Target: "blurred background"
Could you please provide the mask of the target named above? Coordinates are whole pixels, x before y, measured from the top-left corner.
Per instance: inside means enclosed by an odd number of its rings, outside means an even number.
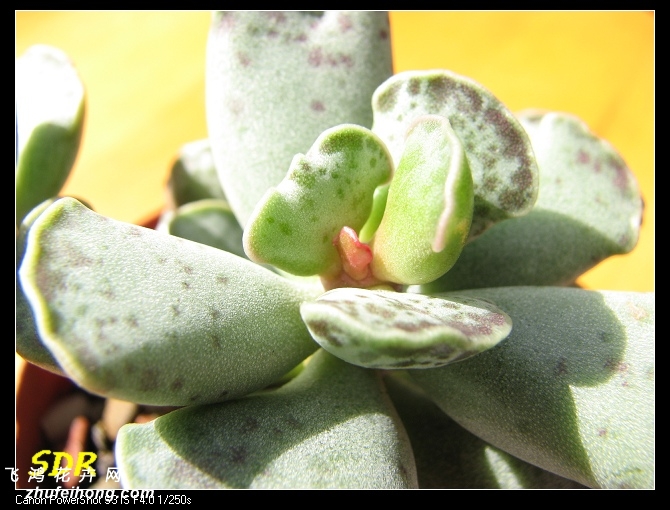
[[[591,289],[655,291],[654,220],[654,71],[655,55],[654,12],[644,11],[535,11],[531,12],[499,11],[392,11],[390,15],[395,72],[416,69],[445,68],[470,77],[489,89],[513,111],[536,108],[569,112],[583,119],[592,130],[615,146],[637,178],[646,204],[643,227],[638,246],[629,254],[610,258],[581,277],[579,284]],[[85,130],[79,155],[63,193],[85,199],[97,212],[119,220],[141,224],[156,216],[163,207],[168,172],[182,144],[207,137],[204,101],[205,48],[210,20],[210,11],[15,11],[16,57],[33,44],[49,44],[64,50],[76,64],[88,93]]]

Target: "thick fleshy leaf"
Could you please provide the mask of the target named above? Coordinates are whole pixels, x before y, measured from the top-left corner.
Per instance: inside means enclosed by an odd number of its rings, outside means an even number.
[[[25,297],[18,272],[25,253],[26,244],[29,230],[41,213],[57,200],[57,198],[49,198],[34,208],[25,216],[18,229],[16,244],[16,293],[15,297],[16,313],[15,351],[23,358],[44,369],[59,375],[65,375],[51,353],[42,342],[37,331],[32,310]],[[81,200],[85,206],[91,208],[87,203]]]
[[[446,415],[443,411],[406,377],[398,377],[402,372],[393,371],[385,373],[385,381],[391,398],[409,435],[416,463],[419,488],[424,489],[578,489],[586,487],[576,482],[559,476],[521,460],[485,442],[462,427]]]
[[[371,264],[373,274],[380,280],[409,285],[430,282],[441,276],[451,268],[458,258],[467,240],[473,215],[473,181],[463,148],[446,117],[434,115],[418,116],[409,128],[405,141],[404,150],[389,189],[385,212],[373,241],[374,257]]]
[[[545,469],[593,488],[653,488],[655,457],[655,294],[553,287],[502,287],[458,293],[494,301],[508,312],[514,322],[514,328],[508,338],[495,347],[473,358],[441,368],[409,371],[412,377],[449,416],[478,437],[517,457]]]
[[[59,375],[64,375],[57,362],[41,341],[37,332],[32,310],[27,302],[21,286],[17,279],[15,302],[15,310],[16,326],[15,347],[16,353],[26,360],[44,369]]]
[[[243,489],[396,489],[417,487],[415,465],[407,437],[387,396],[379,374],[341,361],[320,349],[296,378],[278,390],[256,394],[239,400],[206,406],[193,406],[176,411],[143,425],[126,425],[120,430],[116,445],[116,457],[123,487],[129,489],[209,489],[220,488]]]
[[[371,131],[360,126],[346,124],[334,127],[321,134],[307,153],[295,155],[285,179],[276,187],[269,190],[257,205],[244,231],[244,247],[250,258],[258,262],[270,264],[296,275],[305,276],[335,272],[340,266],[340,258],[333,241],[342,228],[346,226],[357,231],[364,225],[371,213],[375,188],[391,179],[393,164],[385,146]]]
[[[446,299],[386,290],[375,290],[348,288],[339,288],[326,292],[314,301],[302,303],[301,309],[302,317],[315,340],[326,350],[348,362],[365,367],[390,369],[399,368],[420,368],[437,367],[472,356],[492,347],[508,335],[512,327],[510,317],[489,301],[456,296]]]
[[[175,208],[188,203],[204,199],[212,199],[227,200],[221,187],[211,151],[209,139],[203,139],[190,142],[181,147],[177,158],[171,168],[167,185],[168,195],[171,202],[170,208]]]
[[[401,72],[386,81],[375,92],[373,98],[374,122],[372,130],[387,144],[397,165],[404,151],[405,133],[416,117],[426,114],[434,114],[447,117],[463,145],[473,178],[475,200],[470,239],[474,239],[493,224],[507,218],[520,216],[529,212],[536,200],[538,191],[538,169],[528,136],[517,119],[492,93],[473,80],[446,70],[426,70]]]
[[[502,222],[465,247],[458,261],[450,271],[438,280],[423,287],[424,292],[513,285],[569,285],[579,276],[609,256],[630,252],[637,242],[643,211],[643,203],[637,183],[632,173],[611,145],[594,135],[582,121],[568,114],[527,112],[520,117],[527,128],[533,143],[541,173],[539,198],[534,208],[527,216]]]
[[[172,235],[224,250],[241,257],[247,258],[242,243],[243,231],[226,201],[218,199],[202,199],[187,203],[161,218],[161,222],[165,222],[164,231]]]
[[[83,130],[85,110],[85,90],[77,71],[67,55],[60,49],[45,45],[36,45],[31,47],[22,55],[16,59],[15,71],[16,85],[15,89],[17,150],[15,183],[16,221],[17,226],[29,211],[45,200],[57,196],[69,175],[77,155]]]
[[[295,154],[304,153],[324,130],[343,123],[357,124],[369,128],[372,124],[372,108],[370,99],[376,87],[392,75],[391,43],[388,13],[384,11],[281,11],[228,11],[214,13],[207,46],[206,89],[207,124],[214,160],[226,195],[240,223],[244,228],[256,204],[270,187],[277,186],[285,176]]]
[[[16,267],[17,271],[16,284],[16,325],[15,350],[23,358],[44,369],[63,376],[62,371],[49,351],[41,341],[37,332],[32,311],[25,297],[21,283],[18,277],[18,269],[24,257],[27,234],[39,215],[47,209],[56,199],[52,198],[46,200],[31,210],[23,219],[18,229],[16,244]]]
[[[29,231],[26,251],[19,273],[24,292],[33,310],[40,337],[64,371],[78,384],[93,393],[146,404],[181,405],[227,400],[260,389],[280,378],[317,348],[301,320],[298,304],[317,295],[321,289],[298,285],[244,259],[211,247],[104,217],[86,208],[74,199],[62,198],[42,213]]]

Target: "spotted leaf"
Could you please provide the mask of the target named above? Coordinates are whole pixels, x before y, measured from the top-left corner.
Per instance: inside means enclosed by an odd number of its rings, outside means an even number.
[[[295,283],[245,259],[205,245],[104,217],[88,209],[73,198],[62,198],[45,210],[35,221],[28,233],[25,252],[19,272],[22,288],[33,313],[39,337],[61,369],[79,385],[93,393],[141,403],[163,405],[183,405],[227,400],[262,388],[282,377],[317,348],[301,320],[298,304],[318,295],[321,289]]]
[[[520,216],[529,212],[536,200],[538,191],[538,170],[528,136],[517,119],[492,93],[473,80],[447,70],[427,70],[423,71],[408,71],[396,74],[378,87],[373,96],[374,123],[372,129],[387,144],[397,164],[403,155],[406,131],[417,116],[428,114],[437,114],[448,118],[453,129],[462,142],[474,183],[474,212],[469,239],[474,239],[493,224],[507,218]]]
[[[449,416],[481,439],[525,461],[592,488],[654,488],[655,468],[655,294],[617,291],[595,291],[571,288],[514,286],[464,291],[458,291],[458,295],[494,300],[510,314],[515,326],[508,338],[493,348],[463,362],[430,370],[412,370],[407,372]],[[452,293],[439,295],[448,298]]]
[[[437,367],[470,357],[494,346],[508,335],[512,327],[511,318],[489,301],[475,299],[454,297],[447,299],[383,290],[340,288],[327,292],[314,301],[304,302],[301,307],[301,314],[312,336],[325,349],[344,360],[363,367],[388,369],[401,368],[422,368]]]
[[[305,276],[335,272],[339,267],[339,256],[333,241],[344,226],[349,227],[357,231],[363,226],[371,213],[375,189],[391,178],[393,168],[390,156],[384,144],[369,130],[360,126],[346,124],[334,127],[321,134],[307,153],[296,155],[284,180],[275,188],[270,189],[256,207],[244,232],[244,248],[251,259],[257,262],[270,264],[296,275]]]
[[[416,470],[409,440],[388,397],[378,374],[344,362],[319,349],[296,378],[277,390],[257,394],[230,402],[203,406],[191,406],[178,410],[145,424],[130,424],[121,428],[116,444],[116,455],[123,488],[130,489],[391,489],[417,488]]]
[[[213,13],[207,46],[206,67],[206,107],[208,130],[214,160],[224,191],[240,224],[245,227],[255,206],[269,188],[277,186],[284,177],[294,155],[306,151],[323,130],[344,123],[352,123],[370,128],[372,124],[371,96],[377,86],[392,75],[391,37],[388,13],[384,11],[223,11]]]
[[[643,214],[643,201],[635,177],[621,157],[609,143],[593,133],[583,121],[571,115],[558,112],[526,111],[519,115],[531,138],[541,173],[539,197],[533,210],[525,216],[500,222],[464,248],[457,262],[448,273],[422,288],[426,293],[473,288],[519,285],[569,285],[579,276],[609,256],[631,252],[638,241]]]

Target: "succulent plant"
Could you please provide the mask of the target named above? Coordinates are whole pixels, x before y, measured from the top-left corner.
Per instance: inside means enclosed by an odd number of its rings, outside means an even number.
[[[116,442],[116,459],[123,488],[652,488],[654,484],[654,292],[591,291],[574,285],[578,276],[608,257],[631,251],[637,242],[644,207],[635,178],[615,149],[570,113],[529,110],[514,114],[480,83],[445,69],[393,73],[389,23],[386,12],[244,12],[214,12],[207,50],[207,139],[186,143],[170,175],[170,201],[155,231],[105,217],[74,197],[58,197],[60,186],[39,190],[41,175],[66,175],[70,168],[49,152],[76,153],[75,136],[53,145],[24,134],[22,109],[17,98],[17,352],[28,361],[65,376],[93,394],[145,404],[179,407],[147,423],[123,425]],[[26,171],[31,159],[42,163]]]

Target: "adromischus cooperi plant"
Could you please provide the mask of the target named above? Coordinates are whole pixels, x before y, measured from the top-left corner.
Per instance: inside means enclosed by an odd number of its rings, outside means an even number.
[[[57,198],[59,185],[37,194],[24,181],[56,167],[33,167],[23,162],[50,149],[35,138],[41,129],[22,131],[22,103],[18,100],[17,202],[30,204],[17,210],[17,351],[27,360],[69,377],[91,393],[143,403],[184,407],[147,423],[124,425],[116,442],[116,458],[125,488],[325,488],[654,487],[654,293],[585,290],[572,285],[578,276],[608,256],[630,251],[636,244],[644,206],[635,179],[615,149],[570,114],[530,110],[514,115],[482,85],[445,69],[392,74],[389,20],[385,12],[214,12],[207,50],[207,114],[210,139],[187,144],[170,177],[171,202],[156,231],[105,218],[72,197]]]

